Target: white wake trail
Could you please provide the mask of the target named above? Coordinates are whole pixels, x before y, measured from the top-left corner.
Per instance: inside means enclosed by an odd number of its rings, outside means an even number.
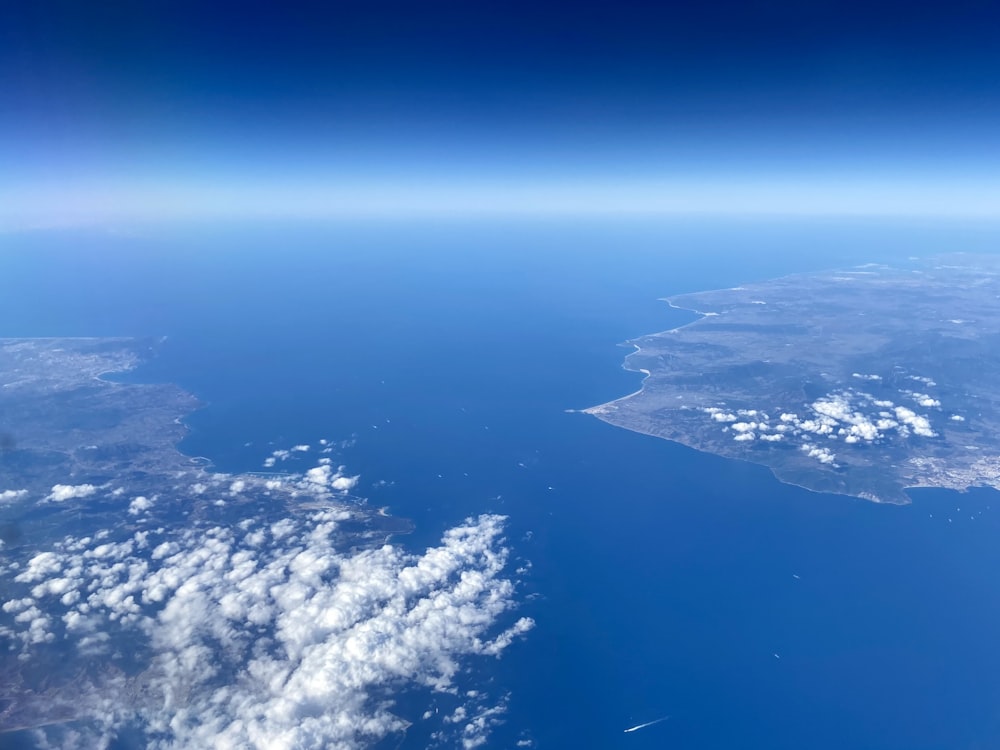
[[[657,724],[665,721],[669,719],[669,716],[665,716],[660,718],[625,729],[623,733],[628,733],[637,731]]]

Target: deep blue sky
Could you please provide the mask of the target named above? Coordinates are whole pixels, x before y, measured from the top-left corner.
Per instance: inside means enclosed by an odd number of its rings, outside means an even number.
[[[11,1],[0,10],[0,172],[0,191],[26,180],[41,201],[55,184],[74,191],[86,186],[297,183],[380,184],[387,181],[523,183],[746,179],[873,180],[898,184],[992,180],[1000,161],[1000,16],[987,1],[939,4],[802,2],[603,3],[567,2],[330,2],[324,3]]]

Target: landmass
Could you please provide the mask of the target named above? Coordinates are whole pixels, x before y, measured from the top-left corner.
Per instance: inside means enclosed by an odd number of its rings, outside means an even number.
[[[227,501],[211,510],[193,501],[189,510],[219,516],[222,507],[267,501],[272,511],[292,512],[317,507],[317,500],[348,509],[360,525],[369,525],[375,538],[410,529],[407,521],[374,513],[348,492],[334,491],[332,473],[325,483],[305,482],[293,472],[263,472],[234,476],[213,471],[209,460],[183,454],[177,447],[188,431],[183,419],[204,405],[194,396],[172,383],[133,382],[128,375],[146,360],[156,356],[166,339],[98,338],[37,338],[29,339],[0,339],[0,507],[6,506],[8,516],[19,517],[15,510],[27,510],[14,534],[20,543],[39,543],[50,531],[61,532],[59,518],[68,514],[98,528],[102,520],[121,525],[121,496],[149,498],[168,491],[195,500],[212,488],[227,487]],[[5,531],[7,548],[15,547],[9,520]],[[142,515],[156,517],[161,512],[151,505]],[[168,503],[163,511],[169,515],[177,510]],[[228,492],[228,487],[237,482],[238,492]],[[66,503],[87,498],[87,503]]]
[[[733,288],[669,297],[669,305],[701,316],[688,325],[628,341],[635,348],[622,367],[646,374],[640,391],[585,411],[612,425],[673,441],[705,452],[764,465],[781,481],[811,490],[894,504],[910,503],[907,489],[925,487],[964,490],[976,486],[1000,487],[1000,265],[996,258],[955,255],[898,267],[872,264],[845,270],[794,275]]]
[[[416,555],[389,541],[412,528],[410,522],[371,508],[356,494],[358,481],[338,462],[334,440],[266,449],[259,472],[225,473],[177,448],[188,429],[182,420],[203,404],[172,383],[142,383],[136,369],[160,349],[163,339],[0,339],[0,745],[22,747],[369,747],[399,736],[419,717],[396,712],[399,691],[423,691],[424,722],[437,723],[442,742],[457,735],[482,744],[506,704],[477,682],[464,660],[475,655],[496,657],[533,624],[528,617],[500,625],[514,603],[515,584],[503,577],[509,550],[503,546],[503,516],[483,514],[444,532],[440,545]]]

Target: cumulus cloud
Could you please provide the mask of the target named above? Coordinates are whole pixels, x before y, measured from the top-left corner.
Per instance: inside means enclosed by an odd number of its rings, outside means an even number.
[[[806,412],[778,409],[771,412],[778,415],[773,424],[765,410],[749,408],[727,410],[720,406],[704,407],[699,410],[720,424],[721,431],[729,434],[734,442],[747,443],[758,441],[771,443],[798,442],[802,452],[824,464],[835,466],[835,454],[830,450],[816,445],[816,437],[848,445],[869,445],[882,442],[888,435],[906,439],[912,435],[923,437],[937,437],[929,417],[859,390],[845,388],[826,395],[804,405]],[[941,402],[928,394],[903,389],[900,393],[914,400],[917,405],[926,408],[940,408]],[[853,378],[868,381],[881,381],[881,376],[853,372]],[[919,376],[907,376],[929,387],[935,385],[932,379]],[[957,422],[965,420],[955,414],[950,419]]]
[[[51,492],[46,499],[55,502],[62,502],[72,499],[85,498],[95,493],[97,489],[93,484],[70,485],[56,484],[51,488]]]
[[[914,434],[925,437],[935,437],[936,433],[931,428],[929,420],[925,416],[919,415],[905,407],[897,406],[894,410],[896,417],[901,424],[907,426],[912,430]]]
[[[24,498],[28,495],[28,491],[24,489],[19,490],[8,490],[0,491],[0,503],[11,502]]]
[[[271,522],[249,517],[238,524],[174,530],[151,528],[114,541],[105,532],[82,538],[70,537],[16,566],[15,589],[2,608],[7,617],[0,634],[21,643],[22,658],[31,659],[38,648],[75,648],[82,657],[108,651],[115,642],[141,643],[138,652],[150,654],[147,667],[134,677],[120,676],[68,686],[80,718],[95,721],[106,737],[129,727],[142,733],[146,747],[366,748],[406,729],[407,721],[393,713],[393,693],[403,685],[452,694],[468,657],[496,657],[534,625],[528,617],[502,625],[515,602],[515,584],[504,575],[509,553],[503,542],[504,517],[484,514],[447,531],[439,544],[418,555],[391,544],[357,550],[345,544],[341,525],[354,517],[346,508],[328,508]],[[486,743],[489,731],[501,718],[503,707],[476,706],[453,713],[454,743],[473,749]]]
[[[750,442],[758,439],[767,442],[778,442],[784,439],[784,434],[790,427],[785,423],[790,419],[798,419],[795,415],[782,414],[780,418],[782,422],[776,425],[772,424],[768,413],[759,409],[748,409],[742,408],[731,412],[719,407],[704,407],[699,410],[708,415],[713,421],[721,423],[723,432],[731,432],[733,440],[737,442]]]
[[[834,466],[835,456],[832,452],[825,448],[819,447],[810,443],[806,443],[801,446],[801,450],[806,453],[809,457],[816,458],[820,463]]]
[[[736,422],[738,418],[736,414],[728,413],[723,409],[716,407],[707,407],[702,409],[702,411],[710,415],[714,421],[725,423],[732,422]]]
[[[286,461],[293,456],[293,451],[300,452],[304,452],[309,450],[309,446],[304,445],[300,446],[294,446],[291,450],[283,449],[278,449],[273,451],[270,456],[266,458],[263,464],[265,468],[271,468],[275,466],[278,461]]]
[[[914,398],[917,402],[919,406],[927,408],[940,407],[942,402],[926,394],[914,394]]]
[[[820,434],[829,434],[834,427],[838,428],[838,434],[846,439],[850,438],[849,442],[856,442],[860,440],[871,442],[882,437],[876,425],[865,415],[854,407],[850,394],[841,392],[816,401],[810,407],[823,419],[823,426],[831,428],[823,430]]]
[[[305,478],[307,482],[318,485],[325,486],[329,484],[332,471],[331,466],[325,464],[309,469],[306,473]]]
[[[338,475],[331,482],[331,487],[336,490],[342,492],[347,492],[353,489],[357,484],[359,480],[359,475],[350,476]]]
[[[22,572],[15,576],[14,581],[24,583],[32,583],[40,580],[60,570],[61,565],[59,556],[55,553],[51,551],[45,551],[37,554],[30,559],[27,564],[27,568]]]
[[[320,463],[306,472],[300,486],[307,491],[317,491],[324,492],[330,490],[342,494],[354,489],[360,479],[360,475],[348,476],[343,473],[346,467],[340,466],[335,471],[329,459],[320,459]]]
[[[150,509],[154,504],[155,502],[144,496],[137,496],[131,501],[127,512],[132,515],[137,515]]]
[[[876,399],[869,394],[844,389],[813,401],[808,407],[814,416],[804,419],[793,412],[782,412],[779,417],[780,423],[774,427],[775,433],[798,435],[808,439],[803,445],[812,446],[809,436],[821,436],[831,439],[838,439],[847,444],[872,443],[883,440],[888,431],[895,431],[901,438],[914,434],[926,437],[936,436],[928,418],[904,407],[897,407],[890,401]],[[923,394],[916,394],[906,391],[923,405],[929,407],[941,406],[937,400]],[[871,414],[872,406],[883,410]]]
[[[920,406],[926,408],[936,408],[941,406],[941,401],[925,393],[923,393],[904,389],[899,391],[900,393],[910,398]]]
[[[499,705],[482,711],[468,720],[463,727],[461,741],[463,750],[472,750],[486,745],[489,737],[489,730],[501,722],[501,717],[506,711],[506,705]]]

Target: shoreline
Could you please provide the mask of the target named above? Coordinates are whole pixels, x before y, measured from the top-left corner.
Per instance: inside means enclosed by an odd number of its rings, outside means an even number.
[[[882,311],[881,289],[899,289],[913,294],[913,266],[926,267],[933,259],[920,258],[917,263],[871,264],[790,274],[749,284],[661,297],[670,309],[697,316],[689,322],[623,342],[633,348],[620,365],[623,370],[644,375],[636,390],[579,411],[635,433],[663,439],[700,452],[765,467],[781,483],[819,494],[839,495],[881,504],[905,505],[914,502],[909,490],[942,489],[964,492],[979,486],[1000,489],[989,476],[940,476],[881,465],[888,482],[851,473],[839,479],[825,474],[813,475],[809,469],[791,465],[770,453],[756,458],[732,454],[735,449],[700,433],[697,428],[683,429],[679,408],[688,401],[674,403],[669,396],[680,393],[711,394],[723,401],[759,398],[778,385],[774,378],[794,376],[803,365],[793,349],[773,360],[785,370],[763,372],[757,367],[758,381],[724,381],[731,369],[750,364],[760,357],[760,367],[771,364],[771,353],[757,354],[753,339],[744,337],[742,330],[761,336],[773,326],[790,326],[795,312],[813,310],[815,294],[827,289],[848,289],[838,285],[842,277],[860,283],[844,292],[847,300],[857,300],[864,310]],[[856,352],[848,346],[811,351],[810,363],[830,359],[835,370],[842,358],[864,354],[878,358],[881,344],[865,342],[864,347]],[[933,283],[948,290],[959,289],[964,276],[932,274]],[[712,326],[683,337],[683,333],[709,319],[728,316],[729,320],[719,326],[717,335]],[[794,479],[785,480],[783,472],[817,486],[847,486],[848,491],[817,489]],[[822,321],[839,314],[839,309],[822,307],[815,311]],[[725,355],[698,347],[707,341],[728,347]],[[774,304],[777,316],[754,312],[753,307]],[[909,331],[915,324],[902,317],[896,326]],[[792,346],[780,333],[773,347]],[[662,428],[668,434],[687,435],[681,438],[667,437],[655,431]],[[861,325],[856,335],[868,335],[868,328]],[[645,355],[647,360],[641,368],[635,358]],[[809,409],[811,399],[806,398],[801,408]],[[647,356],[642,342],[655,353]],[[733,370],[733,377],[742,377],[741,370]],[[652,386],[653,366],[658,377]],[[633,427],[631,421],[647,424]]]
[[[678,445],[705,455],[715,456],[720,459],[730,461],[737,461],[766,469],[776,481],[784,485],[796,487],[817,495],[828,495],[836,497],[844,497],[867,502],[877,505],[903,507],[913,504],[913,499],[909,498],[906,502],[896,502],[863,495],[814,489],[805,485],[783,479],[768,465],[746,458],[725,455],[698,447],[674,438],[667,437],[645,430],[616,423],[603,418],[601,414],[583,410],[583,413],[591,414],[601,421],[614,427],[661,440]],[[920,485],[903,487],[904,494],[909,489],[924,489],[947,490],[958,492],[965,492],[972,487],[961,490],[949,487]]]
[[[650,370],[643,368],[635,368],[629,367],[629,359],[642,352],[642,347],[635,342],[639,339],[629,339],[620,343],[619,346],[632,346],[635,350],[627,354],[620,365],[621,369],[630,372],[642,373],[643,377],[637,390],[625,395],[600,404],[582,409],[570,410],[571,411],[596,415],[598,410],[622,402],[640,395],[644,392],[646,383],[652,374]],[[671,309],[693,313],[699,316],[694,320],[674,328],[642,336],[644,338],[674,333],[701,323],[705,318],[719,316],[720,313],[709,312],[705,313],[693,308],[685,307],[675,304],[674,300],[687,295],[677,295],[672,297],[657,298],[657,301],[665,302]],[[712,290],[717,291],[739,290],[745,287],[733,287],[728,289]]]

